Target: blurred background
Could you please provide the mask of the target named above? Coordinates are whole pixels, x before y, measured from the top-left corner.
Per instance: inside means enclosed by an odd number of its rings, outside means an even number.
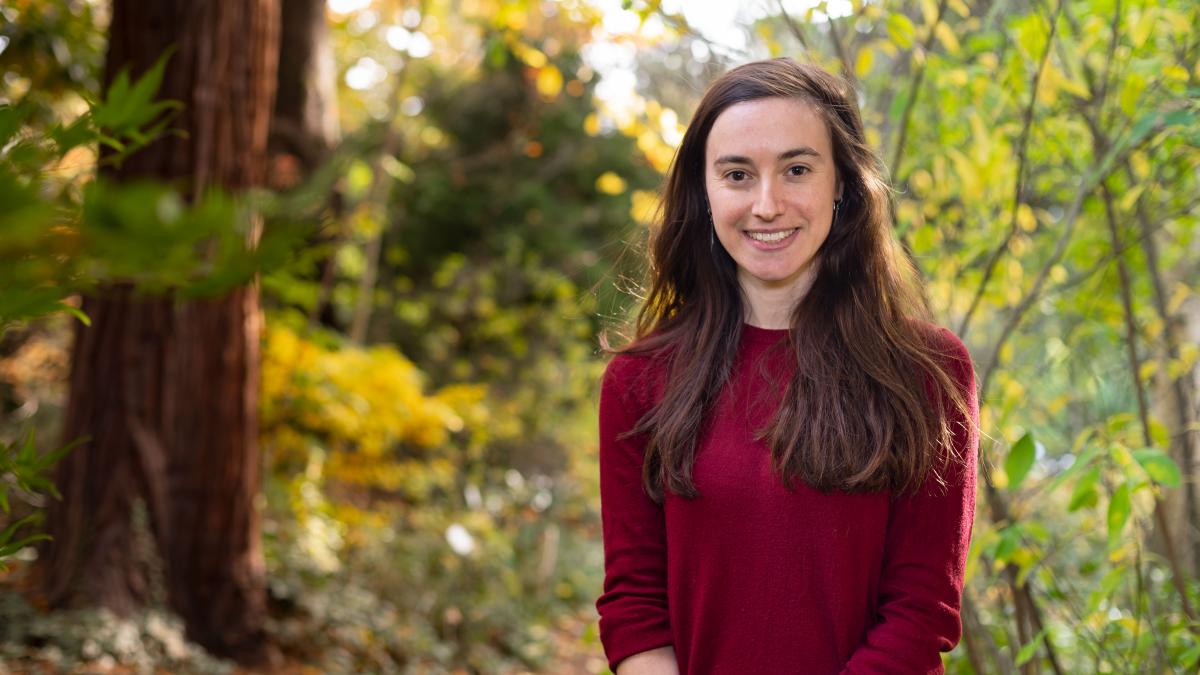
[[[4,0],[0,5],[0,672],[197,672],[607,673],[593,606],[604,579],[597,478],[596,406],[604,330],[619,345],[637,300],[658,189],[698,97],[716,75],[747,60],[787,54],[840,72],[856,87],[868,131],[896,186],[896,232],[924,275],[934,315],[968,344],[978,369],[983,431],[979,502],[963,606],[964,640],[944,659],[949,673],[1195,672],[1200,656],[1200,509],[1196,497],[1200,320],[1200,119],[1200,6],[1190,0],[791,0],[769,1],[533,0]]]

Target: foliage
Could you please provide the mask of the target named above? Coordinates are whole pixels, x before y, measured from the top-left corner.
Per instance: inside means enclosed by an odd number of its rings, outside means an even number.
[[[286,317],[273,321],[264,341],[262,414],[264,446],[271,457],[268,502],[276,510],[268,548],[278,612],[276,630],[285,647],[302,661],[339,672],[466,666],[498,672],[507,667],[533,668],[544,662],[552,646],[546,625],[591,603],[591,584],[600,562],[587,532],[594,531],[593,492],[577,480],[538,475],[527,480],[518,471],[487,464],[477,452],[490,444],[495,419],[480,385],[449,385],[427,396],[421,372],[389,346],[358,348],[341,344],[337,336],[319,332],[307,339],[287,327]]]
[[[218,292],[261,273],[268,319],[263,346],[262,440],[268,453],[266,542],[275,630],[290,655],[329,671],[554,670],[554,634],[566,616],[591,622],[601,577],[595,469],[595,384],[603,367],[594,336],[638,301],[627,289],[659,183],[697,94],[714,74],[739,60],[787,53],[844,72],[859,90],[871,144],[881,149],[896,188],[897,231],[922,271],[940,321],[962,335],[976,358],[983,406],[982,485],[963,612],[966,640],[946,658],[949,672],[1012,672],[1020,666],[1071,673],[1193,670],[1200,657],[1192,609],[1200,605],[1194,529],[1172,509],[1196,489],[1171,391],[1195,375],[1200,352],[1180,331],[1197,299],[1198,25],[1200,8],[1182,0],[1079,0],[1027,5],[931,0],[825,3],[785,16],[792,3],[765,3],[747,26],[745,50],[718,45],[668,3],[636,0],[608,10],[630,28],[621,35],[587,2],[537,3],[519,0],[375,2],[331,14],[344,139],[335,159],[298,192],[236,201],[214,192],[190,204],[163,185],[112,185],[94,177],[102,143],[112,162],[153,134],[171,109],[152,102],[148,79],[127,78],[118,96],[97,94],[103,10],[91,2],[28,2],[3,8],[6,72],[0,101],[0,326],[70,309],[72,294],[114,281],[180,294]],[[594,97],[603,74],[585,54],[601,40],[636,51],[637,90],[623,105]],[[254,213],[266,215],[265,238],[253,251],[241,245]],[[328,243],[297,251],[320,212]],[[360,307],[367,307],[368,332],[346,339]],[[314,316],[323,293],[333,302],[331,316]],[[326,208],[326,192],[337,185],[339,208]],[[594,632],[576,648],[597,654]],[[193,255],[209,241],[215,257]]]
[[[31,429],[21,443],[5,443],[0,440],[0,509],[3,513],[0,522],[4,527],[0,531],[0,571],[5,570],[5,561],[33,542],[49,538],[43,534],[26,535],[18,538],[18,533],[40,523],[42,515],[41,511],[35,511],[9,522],[9,517],[14,514],[9,494],[14,493],[28,501],[40,495],[48,495],[58,499],[62,498],[49,478],[49,473],[55,463],[65,455],[77,443],[72,443],[50,452],[40,453],[36,446],[34,433]]]
[[[1194,26],[1199,17],[1194,3],[1074,2],[989,9],[953,2],[855,3],[853,15],[822,24],[808,16],[766,18],[759,27],[776,53],[793,49],[855,78],[866,102],[864,116],[897,184],[898,229],[924,273],[940,319],[964,337],[976,358],[983,402],[983,490],[969,567],[966,625],[987,627],[970,655],[965,644],[950,657],[951,670],[1004,672],[1025,661],[1066,671],[1147,672],[1195,665],[1200,649],[1187,607],[1197,604],[1196,568],[1178,558],[1195,536],[1186,522],[1161,520],[1164,498],[1181,499],[1179,428],[1169,431],[1155,411],[1171,409],[1170,382],[1195,368],[1194,349],[1180,343],[1170,327],[1195,291],[1197,215],[1195,139],[1200,130]],[[1160,397],[1159,409],[1138,408],[1148,394]],[[1173,551],[1161,544],[1168,525],[1175,536]],[[1038,619],[1011,614],[1017,602]]]

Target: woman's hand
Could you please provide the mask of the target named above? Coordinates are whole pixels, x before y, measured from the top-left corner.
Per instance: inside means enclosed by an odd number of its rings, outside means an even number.
[[[621,661],[617,669],[616,675],[679,675],[678,665],[672,645],[662,647],[635,654]]]

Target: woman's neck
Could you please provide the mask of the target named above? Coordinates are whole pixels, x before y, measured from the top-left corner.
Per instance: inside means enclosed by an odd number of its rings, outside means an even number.
[[[809,264],[794,279],[783,282],[766,282],[748,275],[738,274],[745,307],[745,322],[757,327],[771,329],[790,328],[793,310],[810,288],[815,277],[815,266]]]

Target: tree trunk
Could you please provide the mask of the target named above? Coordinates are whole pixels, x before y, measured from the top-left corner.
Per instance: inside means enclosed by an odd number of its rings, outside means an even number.
[[[185,620],[188,636],[218,655],[258,663],[272,652],[264,638],[265,579],[255,501],[260,483],[260,457],[257,445],[258,291],[253,284],[220,298],[184,301],[169,297],[138,297],[126,284],[101,288],[82,305],[93,326],[77,328],[65,431],[68,440],[85,435],[91,439],[60,464],[56,478],[65,499],[50,512],[49,529],[54,541],[40,559],[40,582],[51,606],[98,605],[126,614],[148,598],[143,556],[134,548],[133,503],[143,499],[165,570],[168,599]],[[172,47],[159,97],[184,104],[169,134],[127,159],[108,176],[116,180],[149,179],[173,182],[191,199],[213,186],[234,191],[264,183],[267,133],[274,98],[279,17],[277,0],[114,0],[105,82],[127,67],[136,78]],[[247,246],[256,245],[257,231],[248,237]]]
[[[47,528],[54,540],[40,548],[39,575],[46,603],[53,607],[88,605],[106,607],[124,616],[148,600],[147,559],[139,545],[131,512],[137,499],[148,496],[148,485],[165,486],[165,457],[144,446],[149,455],[138,452],[132,428],[157,429],[163,424],[163,367],[172,332],[171,301],[138,297],[128,284],[107,288],[103,294],[84,298],[81,310],[93,319],[90,328],[76,322],[67,410],[64,425],[64,443],[86,435],[88,441],[69,454],[56,467],[56,483],[65,498],[49,506]],[[149,508],[152,529],[162,530],[163,512]]]
[[[290,189],[309,176],[329,159],[340,136],[336,105],[336,66],[329,37],[325,0],[282,0],[282,17],[278,75],[278,90],[269,138],[272,189]],[[328,251],[316,261],[315,279],[319,286],[317,301],[311,312],[312,320],[328,327],[341,330],[331,299],[335,272],[335,253],[343,238],[339,225],[341,221],[341,193],[336,188],[327,201],[329,226],[315,229],[307,244]]]

